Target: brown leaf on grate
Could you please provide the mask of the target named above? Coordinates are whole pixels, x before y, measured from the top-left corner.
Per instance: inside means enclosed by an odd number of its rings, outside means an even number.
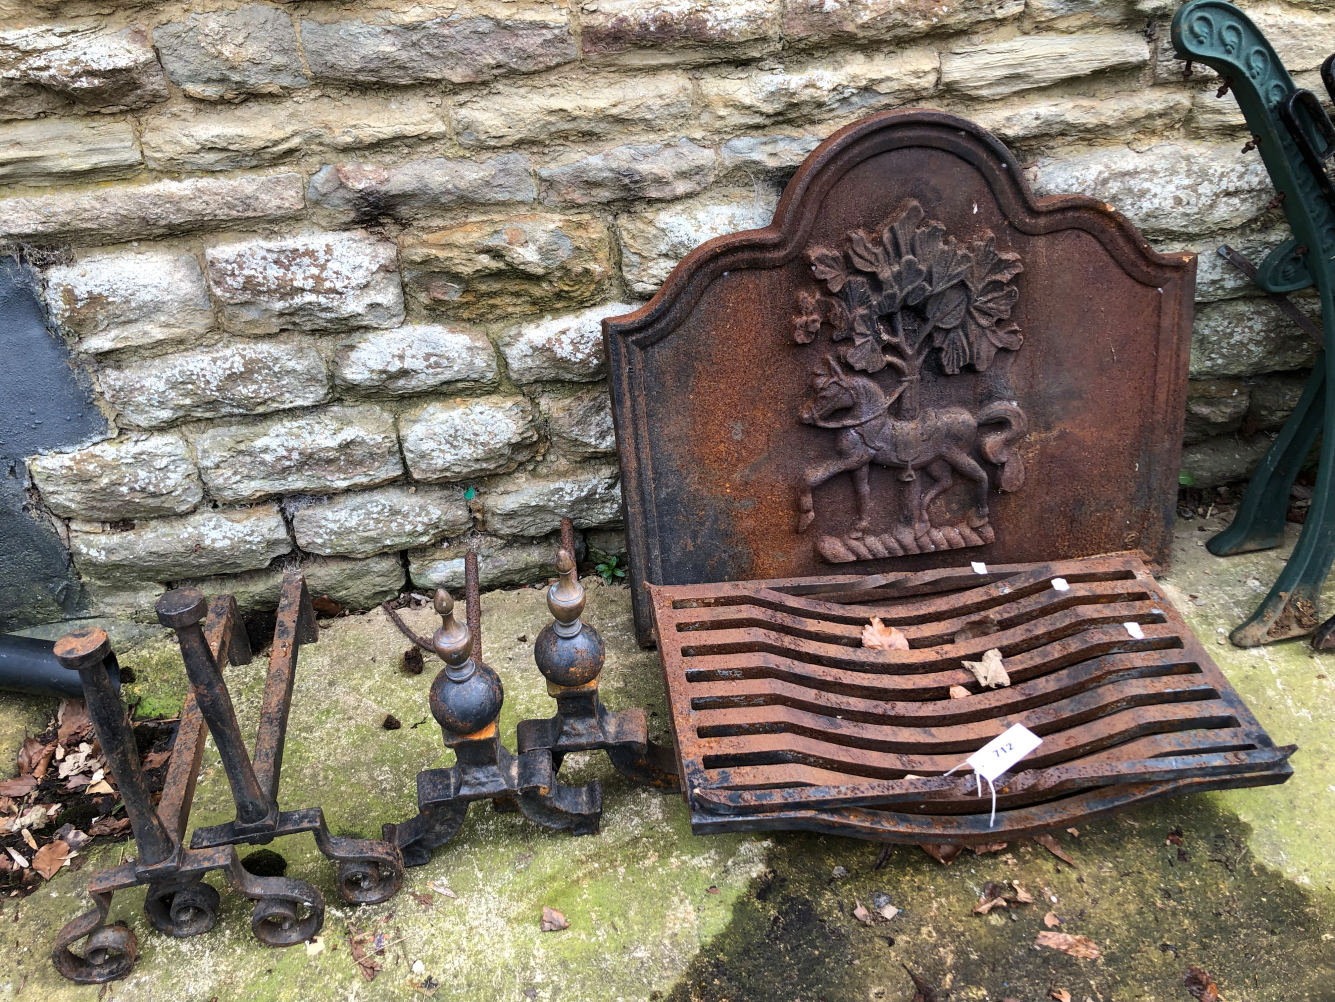
[[[92,735],[93,727],[83,699],[65,699],[60,703],[57,714],[58,726],[57,739],[60,744],[68,745],[81,737]]]
[[[1066,933],[1056,932],[1046,930],[1038,933],[1035,945],[1048,947],[1080,959],[1096,960],[1101,956],[1101,951],[1094,941],[1084,936],[1077,936]]]
[[[980,685],[987,688],[1005,687],[1010,685],[1010,679],[1004,667],[1000,649],[994,648],[986,651],[981,662],[962,661],[963,665],[972,672]]]
[[[907,638],[896,628],[892,626],[885,626],[879,617],[873,617],[869,625],[863,627],[861,639],[864,648],[889,650],[910,650]]]
[[[1052,834],[1048,833],[1033,836],[1034,841],[1045,848],[1060,859],[1072,866],[1077,865],[1074,859],[1065,852]]]
[[[1220,997],[1218,988],[1211,974],[1203,969],[1195,966],[1188,966],[1184,982],[1188,992],[1199,1002],[1218,1002]]]
[[[972,695],[966,687],[959,685],[952,685],[949,689],[949,695],[951,699],[965,698]]]
[[[570,924],[562,912],[545,905],[542,910],[542,916],[540,927],[542,932],[560,931],[569,928]]]
[[[70,847],[63,841],[58,840],[47,844],[37,851],[32,860],[32,868],[38,872],[44,879],[49,880],[54,876],[65,863],[70,856]]]

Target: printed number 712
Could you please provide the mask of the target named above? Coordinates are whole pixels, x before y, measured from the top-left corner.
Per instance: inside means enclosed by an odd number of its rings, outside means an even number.
[[[1009,742],[994,749],[993,753],[995,757],[1001,757],[1013,750],[1013,744]]]

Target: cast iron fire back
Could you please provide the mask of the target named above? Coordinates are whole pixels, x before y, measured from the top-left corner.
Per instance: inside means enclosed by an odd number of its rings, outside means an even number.
[[[1114,208],[1082,195],[1034,198],[1009,150],[974,124],[943,112],[911,111],[879,114],[841,130],[814,151],[791,181],[769,227],[712,239],[682,261],[651,302],[631,316],[605,320],[637,626],[641,643],[653,642],[646,586],[943,567],[965,561],[1016,563],[1139,549],[1156,566],[1168,559],[1180,456],[1195,268],[1193,254],[1157,255]]]

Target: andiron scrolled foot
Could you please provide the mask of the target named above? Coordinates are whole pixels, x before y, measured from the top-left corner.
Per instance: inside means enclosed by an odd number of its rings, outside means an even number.
[[[434,605],[443,623],[433,636],[433,649],[446,664],[430,686],[430,712],[441,726],[444,744],[456,752],[456,764],[448,769],[424,769],[417,777],[419,814],[405,822],[383,825],[383,837],[400,848],[406,865],[423,865],[429,861],[432,851],[449,840],[459,831],[471,802],[491,799],[498,811],[518,810],[531,821],[552,829],[569,829],[576,835],[597,833],[601,814],[601,788],[597,782],[572,788],[556,782],[551,753],[543,748],[514,755],[500,741],[496,720],[504,699],[503,687],[497,674],[480,659],[480,623],[476,554],[465,556],[468,623],[461,623],[454,616],[454,601],[445,590],[437,591]]]
[[[603,705],[599,693],[599,679],[605,658],[604,644],[596,630],[581,619],[587,597],[577,575],[572,522],[568,518],[562,521],[562,545],[556,560],[559,580],[548,588],[547,603],[554,620],[539,633],[533,655],[558,709],[551,718],[522,720],[516,729],[520,754],[540,750],[550,751],[554,770],[558,770],[566,753],[603,749],[616,769],[633,782],[676,793],[680,787],[672,752],[648,740],[646,713],[641,707],[612,712]]]

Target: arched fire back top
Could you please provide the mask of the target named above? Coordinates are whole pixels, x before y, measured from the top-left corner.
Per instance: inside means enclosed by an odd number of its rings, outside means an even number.
[[[641,642],[652,642],[644,585],[912,570],[976,562],[1008,564],[1139,549],[1153,564],[1167,564],[1180,458],[1195,274],[1194,254],[1159,255],[1113,207],[1079,194],[1034,198],[1005,145],[969,121],[936,111],[882,113],[844,128],[812,152],[787,187],[770,226],[709,240],[685,258],[643,309],[605,322],[636,619]]]

